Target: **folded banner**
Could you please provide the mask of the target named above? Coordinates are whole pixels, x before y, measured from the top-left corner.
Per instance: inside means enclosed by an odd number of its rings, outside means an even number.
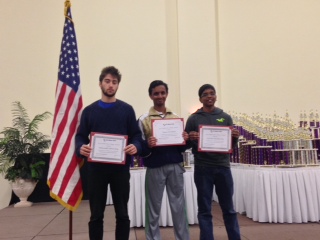
[[[80,167],[83,161],[75,155],[75,142],[74,140],[80,117],[83,104],[80,86],[80,81],[78,55],[76,36],[72,19],[70,5],[68,0],[65,3],[65,21],[59,61],[59,66],[58,79],[56,89],[56,102],[52,132],[51,153],[48,176],[48,185],[50,189],[50,196],[71,211],[75,211],[80,203],[83,195],[80,174]]]

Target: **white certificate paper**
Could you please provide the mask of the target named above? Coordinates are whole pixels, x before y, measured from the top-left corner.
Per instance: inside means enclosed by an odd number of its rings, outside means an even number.
[[[170,119],[156,119],[152,120],[152,127],[153,135],[157,140],[156,146],[175,145],[184,145],[185,143],[184,138],[183,140],[184,123],[182,118],[174,118]]]
[[[126,155],[124,149],[127,144],[127,136],[123,135],[105,134],[92,132],[91,134],[90,145],[92,149],[90,156],[87,161],[96,162],[116,164],[125,164],[125,159]]]
[[[220,152],[231,153],[232,151],[232,127],[224,126],[200,125],[199,128],[199,132],[198,151],[213,152]]]

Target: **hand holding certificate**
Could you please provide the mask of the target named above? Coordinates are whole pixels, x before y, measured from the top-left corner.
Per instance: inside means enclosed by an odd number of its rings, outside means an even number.
[[[199,128],[199,134],[198,151],[215,152],[220,152],[231,153],[232,151],[232,139],[231,135],[232,131],[232,127],[220,126],[204,125],[200,125]]]
[[[156,146],[173,145],[184,145],[185,141],[183,137],[184,126],[182,118],[173,118],[171,119],[158,119],[152,120],[152,125],[153,135],[157,140]]]
[[[92,150],[90,156],[87,161],[96,162],[106,163],[121,164],[125,164],[125,159],[126,155],[124,151],[124,149],[127,143],[127,136],[121,135],[108,134],[98,133],[93,132],[91,135],[90,146],[91,144]]]

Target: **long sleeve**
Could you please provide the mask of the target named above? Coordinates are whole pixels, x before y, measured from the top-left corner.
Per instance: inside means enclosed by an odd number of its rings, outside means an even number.
[[[132,144],[137,148],[138,154],[141,154],[142,150],[142,134],[137,122],[136,119],[135,113],[132,107],[129,109],[128,124],[128,135],[129,139],[128,140],[129,144]]]
[[[198,130],[196,124],[195,126],[194,117],[192,114],[187,120],[187,121],[186,125],[185,130],[188,134],[192,131],[196,131],[197,132]],[[187,143],[187,147],[189,148],[193,147],[191,148],[197,147],[198,143],[198,141],[192,140],[194,141],[188,140]]]
[[[151,155],[152,149],[148,147],[147,139],[145,135],[142,122],[140,118],[137,121],[139,128],[142,134],[142,140],[141,144],[142,148],[140,155],[143,158],[145,158]]]
[[[90,130],[88,128],[86,117],[87,112],[86,109],[82,112],[82,113],[80,121],[80,124],[78,128],[78,131],[75,137],[75,147],[76,155],[80,157],[85,157],[80,154],[80,149],[82,145],[84,145],[88,144],[90,140],[89,139]]]

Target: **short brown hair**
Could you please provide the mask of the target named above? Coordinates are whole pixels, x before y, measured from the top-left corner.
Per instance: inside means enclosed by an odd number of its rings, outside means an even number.
[[[103,68],[100,75],[99,80],[101,83],[102,81],[107,74],[111,74],[113,77],[117,78],[119,83],[120,83],[121,79],[121,74],[118,69],[113,66],[108,66],[104,68]]]

